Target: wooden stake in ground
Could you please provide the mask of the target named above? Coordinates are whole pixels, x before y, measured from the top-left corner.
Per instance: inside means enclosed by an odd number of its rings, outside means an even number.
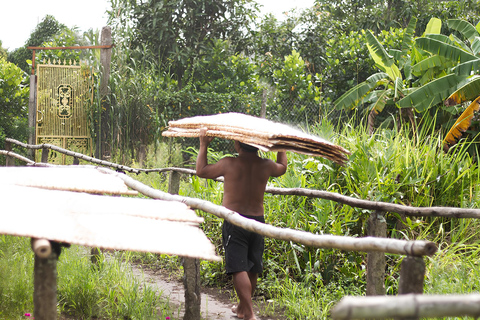
[[[36,320],[53,320],[57,319],[57,264],[58,256],[55,250],[51,250],[49,255],[45,258],[42,258],[35,254],[34,269],[34,315]]]
[[[367,282],[366,295],[385,295],[385,270],[386,264],[385,253],[381,252],[367,252]],[[387,236],[386,231],[387,231],[386,222],[382,212],[376,211],[372,213],[367,221],[367,230],[368,236],[384,238]]]

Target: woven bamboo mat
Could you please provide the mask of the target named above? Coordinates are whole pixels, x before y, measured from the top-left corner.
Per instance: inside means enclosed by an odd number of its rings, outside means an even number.
[[[349,151],[341,147],[319,137],[304,132],[284,124],[275,122],[265,119],[239,113],[226,113],[213,115],[191,117],[169,122],[168,130],[162,133],[163,136],[172,137],[198,137],[201,128],[208,128],[207,136],[217,137],[227,139],[235,140],[255,146],[264,151],[290,151],[314,156],[318,156],[326,158],[342,165],[346,162]]]
[[[0,169],[0,198],[5,207],[0,211],[0,234],[38,238],[80,245],[109,249],[159,253],[219,261],[213,245],[198,226],[204,220],[185,204],[176,202],[126,197],[94,195],[82,192],[60,191],[63,186],[70,190],[71,180],[83,171],[83,177],[94,177],[96,179],[82,182],[82,189],[98,191],[98,186],[105,186],[101,189],[117,190],[124,183],[119,178],[101,173],[94,169],[36,168],[9,167]],[[30,184],[38,183],[31,177],[44,175],[44,177],[55,176],[59,171],[62,178],[58,177],[35,187],[24,185],[26,181]],[[5,174],[10,170],[16,173],[18,184],[12,174]]]

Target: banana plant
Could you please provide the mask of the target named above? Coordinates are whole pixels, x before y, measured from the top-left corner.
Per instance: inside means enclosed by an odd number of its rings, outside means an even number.
[[[411,50],[417,19],[412,17],[403,37],[401,50],[393,50],[388,53],[383,46],[373,34],[370,30],[365,31],[368,50],[376,65],[381,71],[372,75],[365,80],[349,90],[334,102],[336,108],[349,109],[353,109],[365,103],[368,103],[368,124],[371,132],[373,128],[373,122],[377,114],[381,112],[387,104],[392,104],[406,94],[401,70],[402,68],[408,78],[411,72],[408,52]]]
[[[444,148],[448,150],[448,145],[452,144],[461,137],[461,133],[466,131],[470,127],[473,113],[478,111],[478,99],[480,95],[480,23],[475,26],[463,20],[452,19],[447,21],[448,27],[456,31],[469,41],[470,46],[453,34],[449,36],[434,34],[427,34],[415,40],[415,49],[428,55],[417,64],[413,66],[414,73],[423,73],[424,84],[399,101],[397,105],[401,108],[413,107],[419,112],[424,112],[430,108],[443,102],[447,106],[458,105],[468,101],[474,101],[468,105],[444,138]],[[428,82],[430,75],[433,79]]]

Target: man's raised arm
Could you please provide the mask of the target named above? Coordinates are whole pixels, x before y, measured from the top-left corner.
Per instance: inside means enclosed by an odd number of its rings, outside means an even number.
[[[288,162],[286,152],[278,152],[277,154],[276,165],[273,171],[272,175],[273,177],[277,177],[282,175],[286,173]]]

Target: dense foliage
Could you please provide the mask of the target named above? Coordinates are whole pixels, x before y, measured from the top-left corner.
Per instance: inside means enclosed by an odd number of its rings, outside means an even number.
[[[13,63],[7,62],[5,58],[0,56],[0,145],[3,146],[5,137],[13,137],[17,139],[25,141],[28,136],[28,101],[29,91],[27,85],[27,74]],[[0,163],[4,163],[4,159],[0,159]]]
[[[290,11],[281,19],[271,15],[259,16],[258,5],[250,0],[156,1],[112,0],[109,23],[112,28],[114,43],[108,98],[95,92],[91,118],[92,128],[106,130],[108,154],[117,162],[150,167],[187,166],[194,163],[196,139],[178,139],[179,146],[166,145],[160,135],[171,119],[232,111],[258,115],[264,107],[267,118],[302,126],[307,130],[343,146],[353,153],[345,167],[298,154],[289,154],[289,169],[286,175],[270,180],[270,186],[297,187],[330,191],[357,198],[416,206],[479,207],[478,181],[480,177],[476,141],[479,131],[474,102],[480,89],[480,4],[478,0],[453,1],[375,0],[347,1],[317,0],[315,6],[301,12]],[[290,319],[327,319],[330,307],[346,294],[361,295],[365,290],[365,254],[312,248],[293,243],[267,239],[266,271],[259,283],[259,296],[272,301]],[[438,293],[477,290],[460,272],[478,270],[478,220],[403,217],[394,213],[385,213],[389,236],[404,239],[429,239],[439,244],[442,253],[427,260],[427,292]],[[0,42],[0,142],[7,136],[26,141],[26,112],[28,93],[25,78],[31,53],[25,46],[57,46],[81,44],[99,44],[98,36],[91,32],[79,35],[77,29],[68,29],[48,15],[36,28],[23,48],[10,52],[6,62]],[[266,195],[265,204],[267,222],[273,225],[311,232],[360,237],[365,235],[365,222],[371,212],[320,199]],[[88,263],[75,261],[80,271],[89,277],[65,279],[60,291],[62,309],[79,317],[133,317],[129,310],[115,311],[116,299],[108,300],[109,291],[98,293],[89,279],[106,276],[88,268]],[[194,177],[184,177],[180,194],[221,203],[223,186],[218,182],[202,180]],[[93,77],[100,78],[102,71],[98,66],[99,54],[99,50],[82,52],[40,52],[38,59],[82,59],[94,67]],[[205,285],[229,286],[221,263],[202,262],[202,280]],[[17,310],[28,307],[29,290],[16,281],[0,287],[1,295],[18,301],[12,306]],[[204,230],[221,253],[221,219],[198,212],[205,217]],[[396,294],[400,257],[388,256],[386,286],[387,294]],[[452,133],[455,147],[443,153],[447,131],[457,119],[469,120],[456,125],[460,131]],[[214,139],[212,162],[232,150],[227,142]],[[166,178],[138,176],[158,189],[166,189]],[[110,313],[102,314],[94,300],[101,300]],[[150,257],[155,263],[176,260],[163,257]],[[16,246],[6,238],[0,238],[0,245]],[[0,270],[13,271],[0,264]]]

